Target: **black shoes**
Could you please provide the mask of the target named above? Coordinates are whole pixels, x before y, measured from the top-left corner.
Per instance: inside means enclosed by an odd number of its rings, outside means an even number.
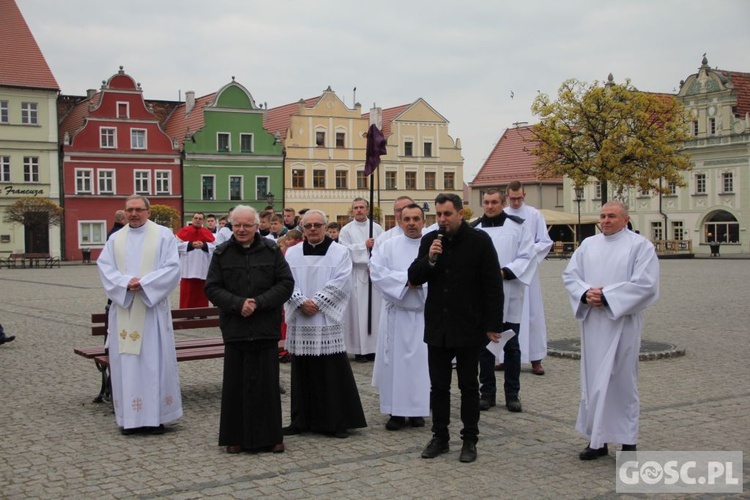
[[[409,423],[410,423],[412,427],[424,427],[425,425],[425,421],[423,417],[409,417]]]
[[[626,451],[637,451],[637,446],[634,444],[623,444],[621,450],[621,451],[625,452]]]
[[[439,438],[433,437],[421,454],[421,457],[427,459],[431,459],[436,457],[441,454],[449,452],[449,441]]]
[[[474,462],[477,458],[477,453],[476,444],[472,442],[464,441],[461,452],[459,457],[459,461],[463,463],[469,463]]]
[[[507,398],[506,396],[506,408],[511,412],[522,412],[522,406],[520,401],[517,397],[513,398]]]
[[[492,407],[496,406],[496,398],[494,394],[484,394],[480,396],[479,407],[480,411],[487,411]]]
[[[7,335],[0,338],[0,345],[4,344],[5,343],[11,342],[17,338],[13,335]]]
[[[387,422],[385,428],[390,431],[396,431],[401,429],[407,425],[407,421],[406,417],[395,416],[391,416]]]
[[[302,434],[300,433],[302,432],[299,428],[294,425],[290,425],[282,428],[282,434],[286,436]]]
[[[580,453],[579,458],[584,461],[593,460],[599,458],[599,457],[608,455],[608,449],[605,443],[603,447],[596,449],[591,448],[590,444]],[[629,446],[634,446],[633,444]]]
[[[136,434],[141,434],[160,435],[166,432],[165,425],[161,424],[155,427],[151,427],[125,428],[120,429],[121,435],[128,436]]]

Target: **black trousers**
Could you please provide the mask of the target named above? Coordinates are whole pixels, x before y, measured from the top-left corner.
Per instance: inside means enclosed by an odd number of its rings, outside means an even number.
[[[452,379],[452,359],[456,357],[456,369],[461,397],[460,413],[463,426],[461,436],[463,440],[474,443],[478,442],[479,402],[478,362],[480,353],[485,347],[444,347],[428,345],[428,360],[431,383],[432,431],[435,437],[446,440],[450,438],[448,429],[450,422],[450,391]]]
[[[504,347],[504,389],[506,402],[518,400],[520,388],[521,352],[520,350],[518,336],[520,331],[520,324],[506,322],[503,326],[503,331],[511,329],[517,334],[507,342]],[[480,389],[481,395],[496,395],[495,362],[495,355],[485,348],[480,356],[480,369],[479,378],[481,385]]]

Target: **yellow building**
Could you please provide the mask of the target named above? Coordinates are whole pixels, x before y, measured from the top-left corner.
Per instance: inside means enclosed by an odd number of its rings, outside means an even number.
[[[337,221],[343,225],[349,221],[352,200],[357,197],[370,198],[370,179],[365,175],[366,133],[372,120],[378,124],[387,140],[387,150],[374,177],[374,206],[380,206],[384,217],[377,220],[387,229],[393,225],[392,205],[397,196],[408,195],[427,208],[434,210],[433,202],[438,193],[446,191],[461,195],[463,180],[463,160],[459,141],[451,138],[448,133],[448,121],[421,98],[411,104],[381,110],[376,108],[363,115],[360,103],[349,109],[329,86],[320,96],[268,110],[264,123],[266,129],[284,140],[284,206],[296,209],[313,208],[324,210],[330,221]]]

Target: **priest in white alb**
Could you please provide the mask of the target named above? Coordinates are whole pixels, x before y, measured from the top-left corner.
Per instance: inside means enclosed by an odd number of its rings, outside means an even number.
[[[141,432],[159,434],[164,432],[164,424],[182,417],[182,405],[169,297],[180,281],[180,264],[176,240],[171,230],[149,220],[150,206],[147,198],[135,195],[127,198],[125,208],[128,224],[110,238],[97,261],[100,275],[106,294],[112,301],[108,321],[108,337],[113,405],[117,424],[125,435]]]
[[[645,309],[659,298],[659,263],[652,243],[645,238],[627,229],[629,218],[626,206],[620,202],[614,201],[605,204],[600,211],[601,234],[585,239],[573,255],[563,274],[563,279],[575,317],[580,322],[581,336],[581,397],[576,428],[590,442],[579,456],[581,460],[591,460],[608,454],[607,443],[621,443],[623,451],[635,451],[638,436],[639,414],[639,401],[637,382],[640,342]]]
[[[424,310],[428,285],[411,285],[408,281],[408,268],[417,257],[424,224],[424,216],[422,208],[412,203],[400,209],[399,217],[403,234],[383,241],[377,240],[370,264],[370,272],[373,285],[382,293],[383,302],[378,333],[378,342],[372,380],[373,386],[378,387],[380,395],[380,411],[391,416],[386,424],[386,429],[395,431],[409,424],[413,427],[423,427],[430,410],[430,384],[427,346],[423,340],[424,324]]]
[[[347,319],[348,323],[346,327],[346,348],[348,353],[354,355],[356,361],[373,361],[377,346],[377,334],[382,298],[378,291],[369,287],[369,273],[368,269],[370,254],[376,240],[384,231],[379,224],[372,222],[372,236],[370,236],[370,221],[367,216],[369,204],[362,198],[355,198],[352,203],[352,212],[355,219],[343,226],[339,235],[339,243],[348,248],[353,266],[352,271],[352,290]]]

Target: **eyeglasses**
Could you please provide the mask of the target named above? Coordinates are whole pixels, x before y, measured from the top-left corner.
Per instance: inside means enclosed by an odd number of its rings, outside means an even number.
[[[149,210],[145,208],[127,208],[126,207],[125,212],[130,213],[141,213]]]
[[[309,230],[315,228],[315,229],[319,229],[323,227],[326,224],[320,223],[309,223],[302,226],[305,230]]]

